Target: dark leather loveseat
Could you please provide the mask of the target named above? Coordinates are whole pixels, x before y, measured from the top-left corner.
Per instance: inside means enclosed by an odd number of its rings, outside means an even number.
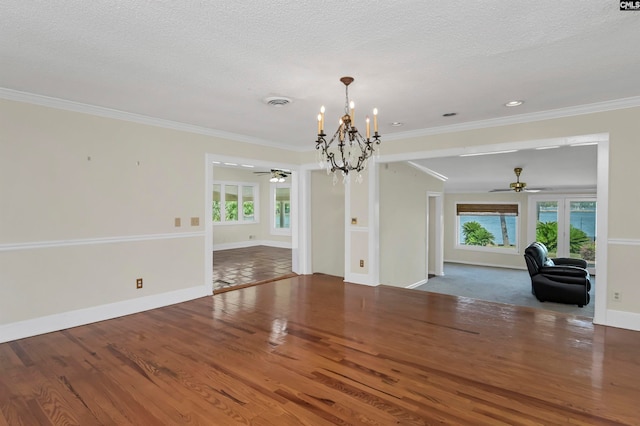
[[[570,304],[577,304],[580,308],[588,304],[590,300],[589,292],[591,288],[590,275],[587,269],[587,263],[584,259],[562,258],[547,258],[548,251],[545,245],[539,242],[534,242],[525,249],[525,259],[532,283],[532,292],[537,299],[542,302],[546,301]]]

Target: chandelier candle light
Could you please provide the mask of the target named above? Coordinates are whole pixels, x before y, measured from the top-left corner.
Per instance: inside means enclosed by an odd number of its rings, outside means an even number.
[[[325,109],[323,105],[317,117],[318,123],[318,135],[316,146],[320,167],[326,168],[328,174],[334,172],[333,183],[337,183],[337,172],[342,171],[344,183],[349,172],[354,171],[358,173],[357,182],[363,182],[361,173],[366,167],[368,160],[374,152],[374,144],[379,145],[381,141],[378,132],[377,108],[373,108],[373,138],[371,138],[370,121],[369,116],[366,117],[366,138],[361,135],[354,124],[355,110],[355,105],[353,101],[349,102],[348,91],[348,86],[355,80],[351,77],[343,77],[339,80],[345,85],[345,112],[339,121],[339,127],[328,143],[325,138],[324,127]],[[375,153],[379,154],[379,149]]]

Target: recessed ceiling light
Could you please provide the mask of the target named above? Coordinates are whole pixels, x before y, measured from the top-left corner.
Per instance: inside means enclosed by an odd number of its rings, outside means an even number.
[[[541,150],[556,149],[561,147],[558,145],[554,146],[547,146],[535,148],[537,150]],[[531,192],[530,190],[529,192]]]
[[[253,168],[256,166],[244,164],[241,164],[242,167],[249,168]]]
[[[239,164],[234,163],[224,162],[224,165],[231,166],[236,166]]]
[[[400,122],[392,122],[391,125],[393,127],[398,127],[403,126],[404,123]]]
[[[451,113],[447,113],[443,114],[443,117],[449,117],[457,115],[457,113],[453,112],[449,112]]]
[[[521,100],[512,100],[514,101],[510,101],[504,104],[507,107],[514,107],[522,105],[525,102]]]

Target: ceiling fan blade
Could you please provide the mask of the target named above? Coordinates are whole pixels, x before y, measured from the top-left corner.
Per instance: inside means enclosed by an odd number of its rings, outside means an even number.
[[[513,190],[509,189],[493,189],[488,192],[510,192]]]

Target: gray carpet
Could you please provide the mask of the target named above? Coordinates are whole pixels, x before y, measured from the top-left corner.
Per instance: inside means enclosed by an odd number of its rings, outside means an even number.
[[[444,276],[429,278],[427,283],[416,288],[420,290],[514,305],[531,307],[593,318],[595,303],[594,299],[595,277],[591,277],[592,288],[590,292],[591,300],[587,306],[580,308],[576,305],[572,305],[549,302],[539,302],[531,293],[531,281],[527,270],[487,267],[453,263],[444,263]]]

